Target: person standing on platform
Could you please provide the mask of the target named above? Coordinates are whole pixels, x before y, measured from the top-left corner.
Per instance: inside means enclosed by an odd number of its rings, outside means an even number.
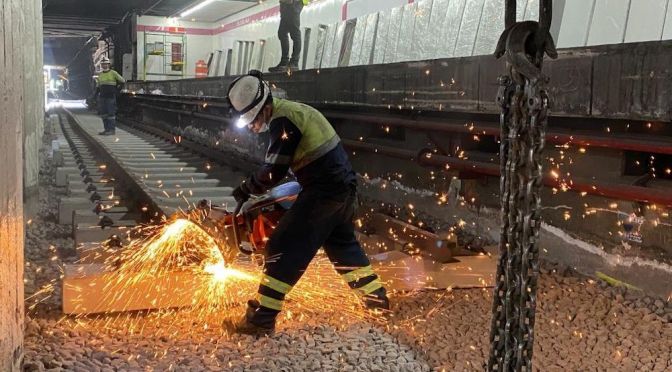
[[[304,6],[308,5],[310,0],[280,0],[280,23],[278,31],[278,35],[281,45],[282,54],[280,62],[277,66],[269,68],[269,72],[281,72],[290,70],[293,71],[299,69],[299,61],[302,48],[302,38],[300,26],[300,16]],[[291,37],[293,44],[291,58],[289,54],[289,38]]]

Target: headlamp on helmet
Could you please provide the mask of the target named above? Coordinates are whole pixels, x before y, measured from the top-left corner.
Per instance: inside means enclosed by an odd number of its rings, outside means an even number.
[[[233,81],[229,87],[227,98],[233,114],[238,117],[235,123],[236,127],[240,128],[244,128],[254,121],[261,111],[271,94],[270,88],[263,78],[262,73],[256,70],[252,70],[246,75],[240,77]]]

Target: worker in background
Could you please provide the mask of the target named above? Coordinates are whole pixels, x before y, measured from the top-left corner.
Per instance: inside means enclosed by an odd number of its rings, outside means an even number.
[[[99,133],[101,135],[114,135],[116,126],[116,112],[117,110],[116,97],[118,90],[117,86],[126,82],[117,72],[111,69],[110,61],[107,57],[103,57],[100,64],[101,64],[102,72],[98,75],[97,82],[97,88],[99,92],[99,107],[103,122],[104,127],[104,131]]]
[[[269,68],[269,72],[280,72],[290,70],[298,70],[300,55],[302,47],[302,37],[300,27],[300,17],[303,7],[309,3],[309,0],[279,0],[280,4],[280,23],[278,31],[278,35],[281,45],[282,54],[280,62],[277,66]],[[290,35],[293,43],[292,55],[290,59],[289,52],[289,39]]]
[[[264,268],[257,299],[248,301],[248,309],[243,320],[232,325],[237,332],[256,335],[273,334],[276,317],[282,308],[285,297],[299,280],[320,247],[323,247],[329,259],[351,288],[361,295],[366,306],[373,309],[390,309],[385,289],[374,272],[365,253],[356,239],[353,220],[357,202],[356,177],[340,139],[331,125],[319,111],[307,105],[272,97],[268,83],[262,80],[260,71],[252,71],[233,82],[229,87],[228,98],[234,113],[238,115],[237,127],[246,127],[254,133],[270,132],[270,142],[263,166],[234,190],[233,195],[238,203],[245,202],[252,194],[261,194],[281,182],[291,168],[302,188],[295,202],[282,218],[268,241]]]

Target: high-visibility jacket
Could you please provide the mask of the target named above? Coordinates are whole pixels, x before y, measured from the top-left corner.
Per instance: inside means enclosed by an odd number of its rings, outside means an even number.
[[[273,104],[273,119],[285,117],[291,121],[299,130],[301,134],[301,138],[295,151],[291,164],[291,168],[295,172],[334,149],[340,143],[340,139],[331,125],[325,117],[317,110],[309,106],[304,104],[281,99],[274,99]]]
[[[100,89],[100,96],[106,98],[110,98],[115,96],[116,92],[116,86],[121,83],[126,83],[122,76],[115,71],[111,69],[108,71],[101,72],[98,76],[97,81],[98,86]]]
[[[318,189],[326,193],[335,194],[347,190],[356,183],[356,177],[339,137],[327,119],[317,110],[305,104],[274,98],[272,118],[269,124],[270,143],[266,155],[264,165],[243,184],[247,192],[253,194],[260,194],[282,181],[290,168],[304,189]]]

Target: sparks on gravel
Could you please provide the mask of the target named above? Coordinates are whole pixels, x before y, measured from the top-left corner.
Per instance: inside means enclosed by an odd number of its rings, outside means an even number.
[[[141,282],[154,281],[162,288],[170,288],[169,278],[179,275],[183,278],[190,278],[188,285],[174,286],[191,297],[191,305],[178,309],[162,309],[148,312],[110,313],[100,314],[94,317],[78,316],[77,325],[89,327],[101,325],[105,328],[122,326],[133,333],[151,329],[166,334],[174,333],[178,330],[190,329],[194,332],[219,326],[224,319],[242,316],[247,300],[255,297],[261,275],[261,268],[254,260],[230,262],[225,262],[216,241],[196,224],[186,219],[174,219],[157,226],[145,226],[137,229],[130,236],[142,236],[128,241],[122,253],[108,260],[105,269],[113,279],[106,282],[102,302],[131,304],[135,299],[129,293],[130,288]],[[299,282],[287,297],[280,321],[308,317],[317,313],[326,313],[340,326],[363,320],[382,321],[382,317],[365,309],[358,297],[335,271],[333,265],[322,255],[318,255]],[[152,321],[160,322],[161,326],[144,324]],[[161,299],[149,300],[160,304]],[[185,322],[194,326],[185,328]]]

